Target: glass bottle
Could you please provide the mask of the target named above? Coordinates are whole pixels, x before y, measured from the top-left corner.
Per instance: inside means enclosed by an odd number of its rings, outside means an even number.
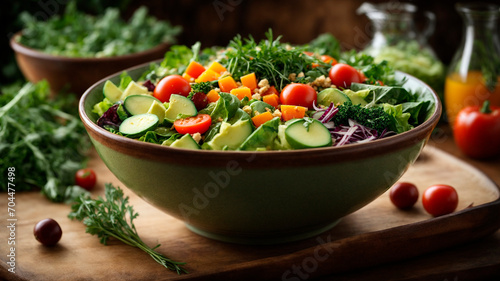
[[[500,43],[498,31],[498,20],[500,16],[500,5],[480,3],[459,3],[455,6],[457,11],[463,19],[464,25],[463,35],[460,45],[451,62],[445,84],[445,106],[449,123],[453,124],[457,114],[462,108],[472,105],[481,105],[484,101],[488,99],[492,105],[500,106]]]
[[[419,30],[416,25],[417,13],[417,7],[412,4],[395,1],[390,2],[375,4],[365,2],[358,8],[357,13],[366,15],[372,24],[373,30],[373,35],[371,40],[368,45],[364,48],[364,52],[374,57],[376,63],[380,62],[384,60],[388,61],[393,68],[414,76],[425,82],[435,90],[443,100],[444,82],[446,71],[444,65],[437,57],[432,49],[427,42],[428,38],[434,33],[435,25],[435,15],[430,12],[423,13],[427,21],[427,25],[423,30]]]

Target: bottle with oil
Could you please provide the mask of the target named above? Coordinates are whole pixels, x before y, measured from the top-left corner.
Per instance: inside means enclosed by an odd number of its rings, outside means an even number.
[[[489,100],[492,105],[500,106],[500,40],[498,30],[498,21],[500,17],[500,5],[493,4],[475,3],[460,3],[456,4],[456,9],[462,18],[464,23],[464,29],[461,43],[450,64],[445,83],[445,106],[447,114],[448,122],[452,125],[459,111],[466,106],[475,105],[481,105],[485,100]]]

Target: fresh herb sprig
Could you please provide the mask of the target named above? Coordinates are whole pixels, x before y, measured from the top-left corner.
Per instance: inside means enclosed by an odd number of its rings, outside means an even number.
[[[124,196],[123,190],[110,184],[105,184],[105,198],[99,197],[96,199],[91,199],[88,195],[79,197],[72,206],[72,211],[67,217],[81,221],[86,225],[86,232],[99,237],[101,243],[105,245],[110,237],[115,238],[124,243],[130,246],[139,248],[151,256],[156,261],[168,269],[175,271],[179,274],[188,272],[180,266],[186,264],[181,262],[176,262],[155,251],[161,245],[159,244],[152,248],[146,245],[141,239],[138,234],[133,221],[138,215],[129,204],[129,198]]]
[[[40,187],[42,192],[49,200],[57,202],[71,202],[82,193],[86,191],[74,184],[74,176],[76,171],[84,166],[90,142],[84,127],[74,110],[76,101],[72,95],[59,95],[54,99],[49,99],[49,87],[47,82],[43,81],[36,84],[28,83],[23,86],[17,84],[0,89],[0,170],[6,171],[8,167],[15,167],[17,175],[23,175],[16,179],[16,191],[29,191],[36,187]],[[0,173],[0,191],[7,191],[7,173]]]
[[[253,71],[259,79],[266,79],[280,91],[288,84],[292,82],[289,77],[293,73],[297,75],[302,72],[306,75],[300,82],[306,83],[311,82],[321,75],[328,75],[328,68],[322,67],[312,68],[313,63],[321,65],[326,64],[315,57],[304,54],[306,46],[298,46],[294,47],[280,42],[281,37],[274,38],[271,30],[266,33],[267,40],[263,40],[258,43],[251,36],[247,39],[244,42],[238,34],[231,42],[225,54],[227,58],[222,60],[222,64],[226,66],[227,70],[231,73],[233,77],[238,78]]]

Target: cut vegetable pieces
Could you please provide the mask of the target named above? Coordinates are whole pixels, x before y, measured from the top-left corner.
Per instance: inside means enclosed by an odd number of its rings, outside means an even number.
[[[190,134],[185,134],[180,138],[174,141],[170,146],[171,147],[181,148],[199,150],[197,149],[201,149],[199,145],[193,138]]]
[[[152,105],[153,104],[158,102],[159,106],[163,107],[163,110],[166,110],[165,106],[157,99],[155,97],[148,95],[132,95],[127,97],[126,97],[123,103],[123,105],[126,111],[131,115],[135,115],[147,113],[150,109]]]
[[[191,61],[187,67],[185,73],[188,76],[196,79],[197,78],[206,70],[204,66],[199,63],[195,61]],[[183,76],[184,78],[184,75]]]
[[[270,120],[271,120],[275,117],[269,112],[265,112],[251,118],[253,123],[256,126],[254,127],[258,127],[263,124]]]
[[[119,101],[120,100],[123,93],[122,90],[117,87],[114,83],[109,80],[107,80],[104,85],[103,88],[103,93],[104,97],[108,99],[110,102],[115,103]]]
[[[278,95],[274,94],[270,94],[262,97],[262,101],[276,108],[277,108],[279,104],[279,100],[280,100]]]
[[[125,100],[126,97],[133,95],[144,95],[149,93],[148,88],[145,87],[133,81],[132,82],[131,81],[123,92],[121,97],[120,100]]]
[[[219,62],[215,61],[207,68],[221,75],[225,72],[227,72],[227,69],[222,65]]]
[[[292,121],[285,130],[285,136],[287,141],[291,147],[296,149],[311,148],[326,147],[332,145],[332,138],[330,133],[328,129],[319,121],[315,119],[309,118],[303,118],[296,121]]]
[[[197,110],[195,105],[189,98],[176,94],[172,94],[170,97],[169,106],[165,113],[165,119],[172,123],[179,118],[183,118],[197,115]]]
[[[207,98],[210,103],[215,102],[217,102],[218,101],[220,97],[218,92],[216,90],[212,90],[207,94]]]
[[[158,126],[159,122],[158,116],[154,114],[144,113],[146,114],[141,114],[132,116],[124,120],[119,127],[119,132],[128,137],[133,138],[137,138],[145,134],[146,132],[154,130]]]
[[[245,97],[248,97],[249,99],[253,99],[252,98],[251,90],[248,87],[242,86],[231,90],[230,93],[236,96],[240,100],[241,100]]]
[[[196,83],[203,82],[207,82],[217,80],[220,76],[220,74],[210,69],[207,69],[200,75],[195,80]]]
[[[291,105],[281,105],[282,120],[287,121],[294,119],[299,119],[304,117],[307,110],[307,108],[306,107]]]
[[[236,88],[238,88],[238,86],[235,80],[230,76],[227,76],[218,80],[218,84],[221,91],[224,92],[228,93],[232,90]]]
[[[257,89],[257,80],[254,72],[249,74],[245,75],[240,78],[242,85],[248,87],[252,92],[256,87]]]

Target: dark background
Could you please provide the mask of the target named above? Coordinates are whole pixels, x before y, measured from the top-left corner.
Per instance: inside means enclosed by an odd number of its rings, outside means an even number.
[[[116,6],[122,9],[126,18],[139,6],[144,4],[150,8],[150,13],[159,18],[168,19],[171,23],[183,26],[184,30],[177,43],[190,45],[199,40],[204,47],[215,45],[226,45],[237,33],[245,37],[250,34],[256,39],[261,39],[269,28],[272,28],[275,35],[283,35],[282,41],[298,44],[306,43],[321,33],[330,32],[340,41],[344,49],[361,49],[370,41],[371,27],[366,16],[356,15],[356,9],[365,1],[359,0],[281,0],[276,1],[262,0],[211,0],[207,1],[193,0],[142,0],[138,1],[126,0],[79,0],[78,4],[81,9],[91,13],[100,13],[106,6]],[[40,18],[63,11],[68,0],[30,0],[12,1],[4,1],[0,14],[2,21],[2,45],[0,61],[2,73],[0,84],[6,84],[21,77],[15,66],[12,52],[8,44],[9,36],[22,28],[17,20],[19,12],[26,10]],[[433,11],[437,17],[437,23],[434,35],[430,38],[429,43],[439,57],[445,64],[449,63],[460,42],[462,31],[462,20],[456,12],[454,6],[458,1],[447,0],[433,1],[414,0],[412,1],[398,1],[416,4],[420,11]],[[424,21],[418,17],[420,29],[424,27]],[[371,3],[387,2],[375,0]]]

